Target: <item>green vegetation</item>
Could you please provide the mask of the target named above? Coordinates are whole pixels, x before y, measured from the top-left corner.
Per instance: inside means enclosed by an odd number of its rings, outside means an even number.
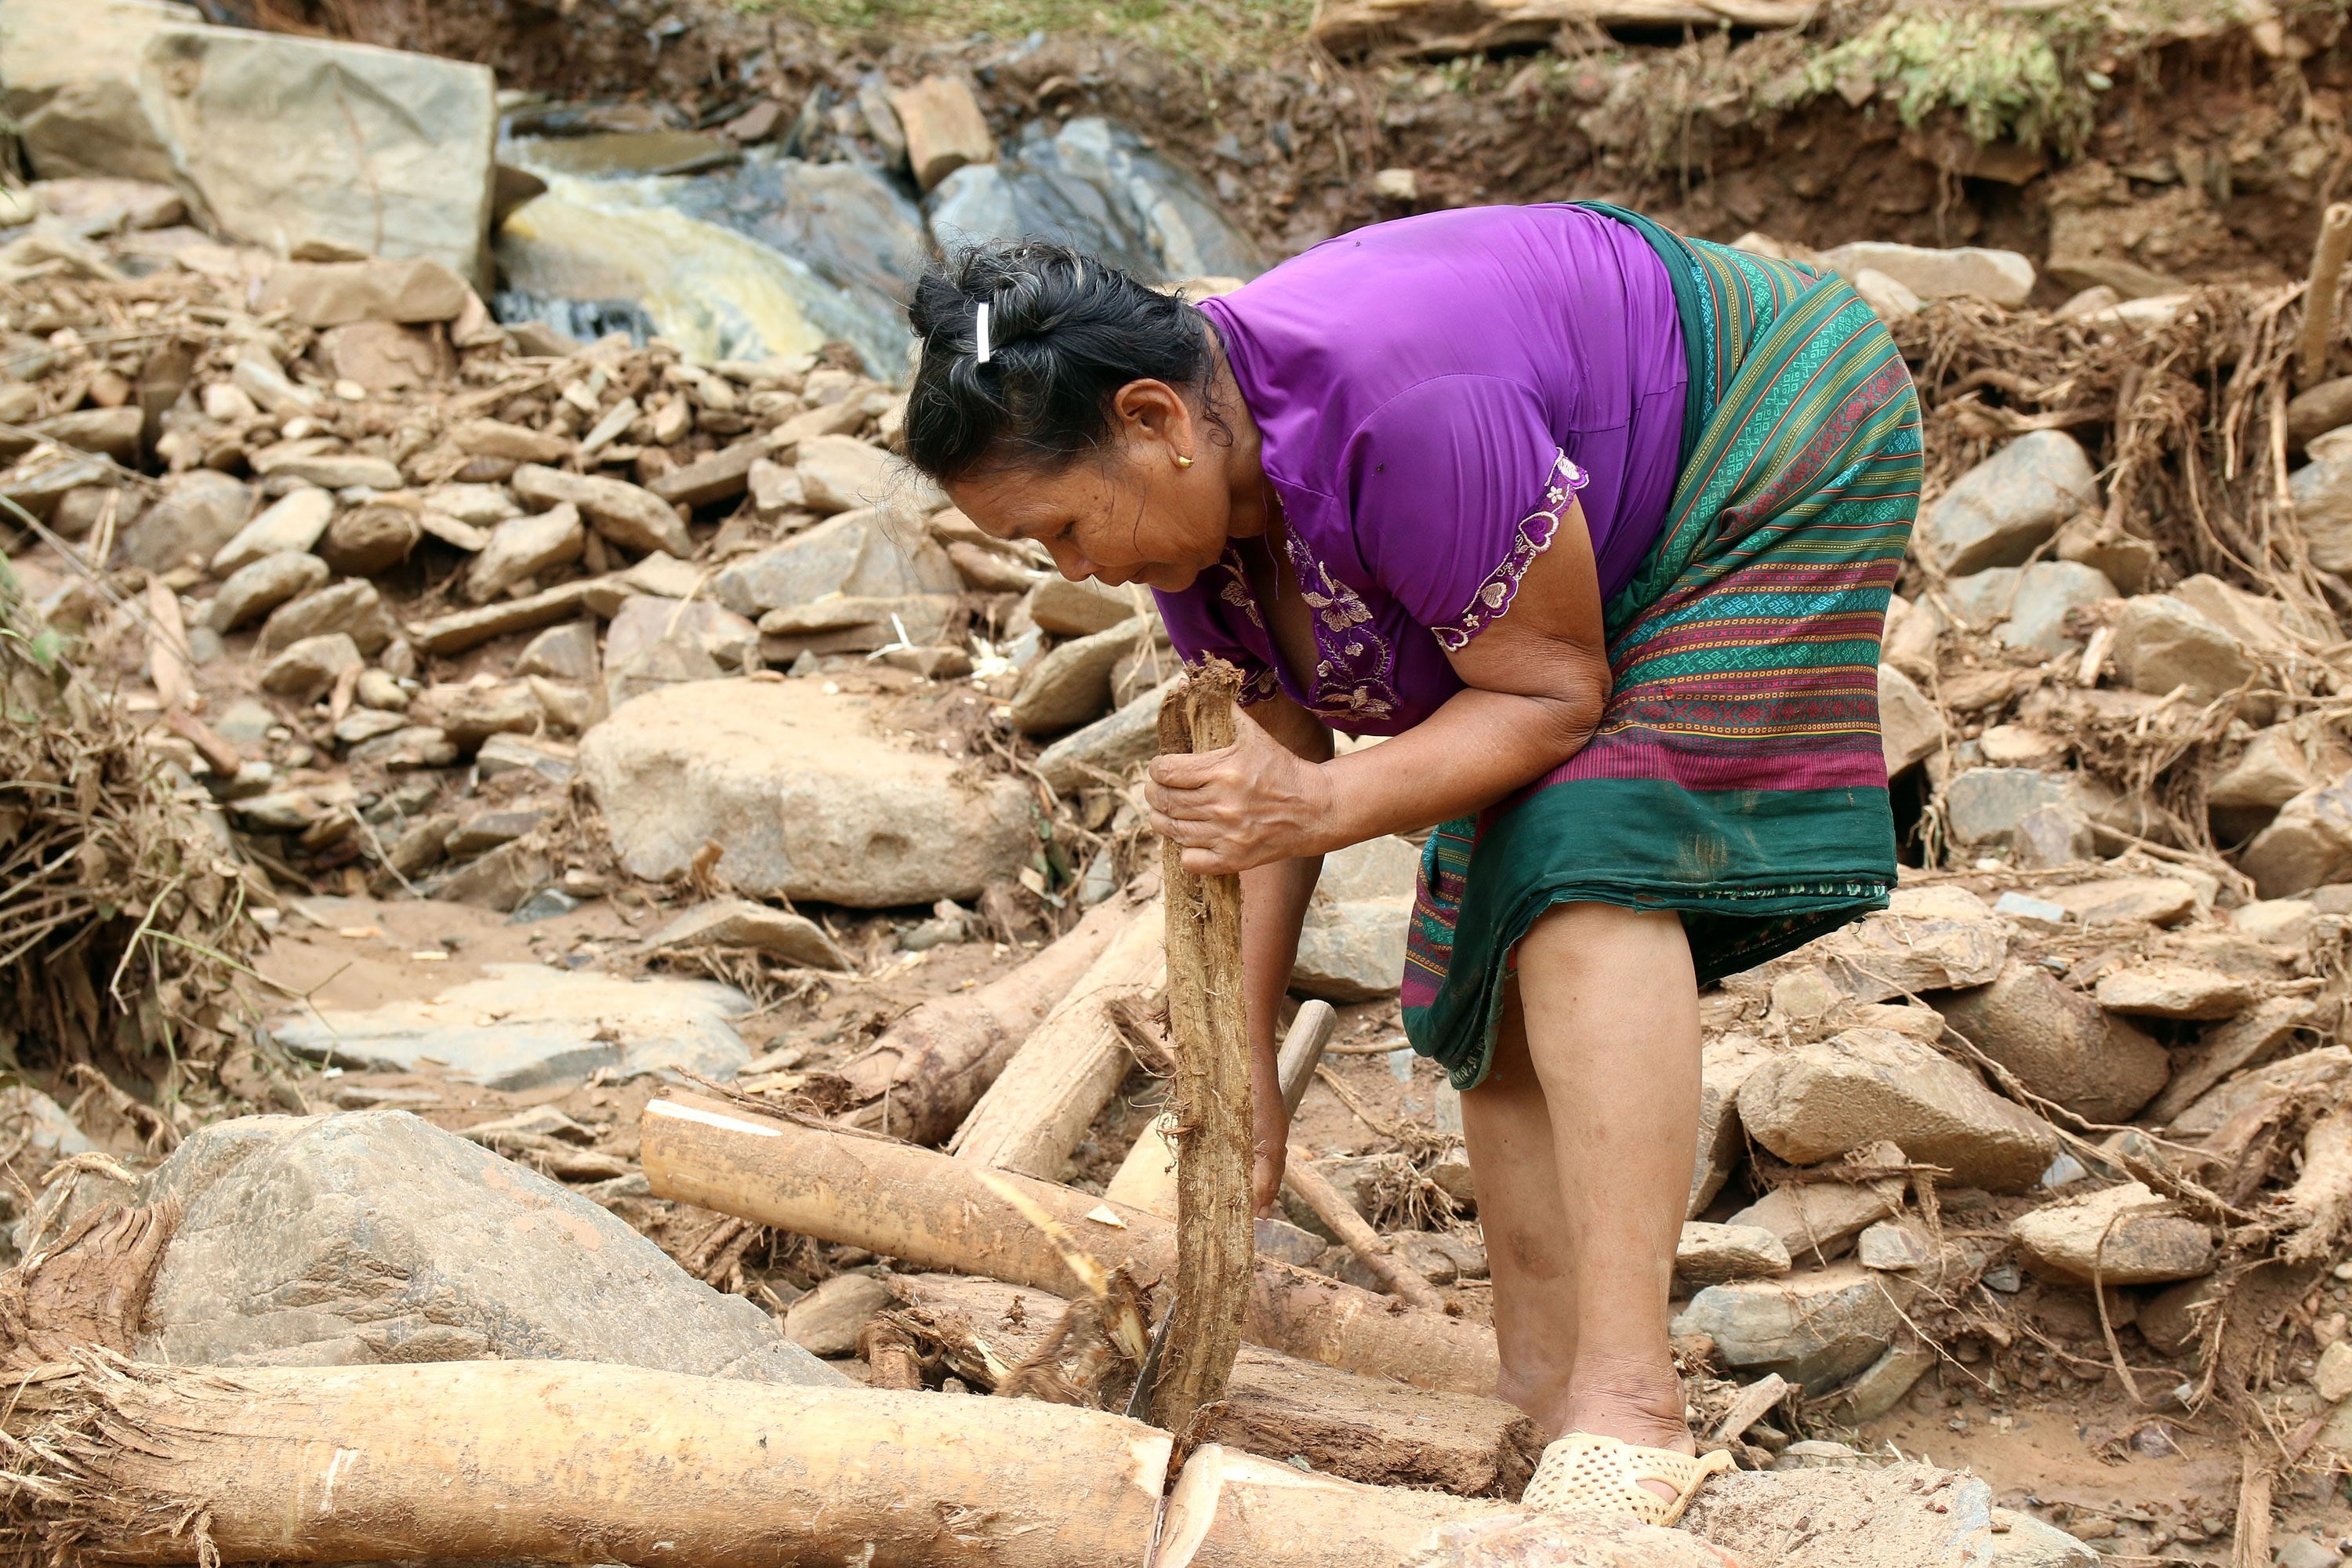
[[[1232,65],[1288,50],[1303,43],[1314,0],[736,0],[745,13],[794,15],[819,27],[841,33],[881,32],[950,41],[982,33],[1013,40],[1034,32],[1120,37],[1207,65]]]

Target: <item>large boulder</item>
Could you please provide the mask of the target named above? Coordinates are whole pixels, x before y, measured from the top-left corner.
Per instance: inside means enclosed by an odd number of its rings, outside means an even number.
[[[2117,673],[2127,687],[2159,697],[2183,686],[2191,703],[2204,704],[2248,682],[2260,668],[2243,650],[2239,638],[2179,598],[2168,595],[2144,595],[2128,601],[2117,621],[2115,653]]]
[[[2030,1091],[2096,1123],[2118,1123],[2137,1111],[2166,1086],[2171,1060],[2162,1046],[2131,1025],[2107,1016],[2094,999],[2066,987],[2041,963],[2011,960],[1992,984],[1940,999],[1939,1010],[1949,1025],[1988,1056],[2015,1074]]]
[[[176,1202],[183,1211],[146,1303],[139,1359],[178,1365],[335,1365],[497,1358],[575,1360],[769,1383],[830,1385],[839,1375],[787,1341],[763,1311],[698,1282],[620,1219],[537,1173],[404,1111],[376,1110],[320,1117],[247,1117],[216,1123],[194,1134],[142,1185],[143,1202]]]
[[[1327,855],[1318,887],[1303,920],[1291,989],[1343,1005],[1396,995],[1400,988],[1421,853],[1406,839],[1386,836]]]
[[[370,1009],[309,1009],[289,1016],[272,1027],[276,1042],[299,1055],[360,1070],[412,1071],[436,1062],[455,1079],[508,1091],[581,1082],[601,1068],[634,1073],[681,1068],[728,1079],[751,1057],[731,1022],[751,1010],[743,994],[714,982],[672,979],[635,982],[528,963],[486,964],[484,975],[425,999],[397,1001]]]
[[[1961,477],[1920,519],[1914,543],[1928,560],[1949,576],[1959,577],[1992,567],[2019,566],[2074,515],[2097,505],[2096,478],[2082,445],[2061,431],[2038,431],[2020,437]]]
[[[1972,1073],[1928,1046],[1885,1029],[1857,1026],[1826,1040],[1797,1046],[1760,1065],[1744,1082],[1738,1095],[1739,1120],[1750,1136],[1781,1159],[1801,1165],[1818,1163],[1890,1140],[1916,1159],[1948,1168],[1959,1183],[2000,1192],[2020,1192],[2033,1186],[2059,1152],[2058,1136],[2043,1121],[1992,1092]]]
[[[1889,908],[1809,945],[1791,960],[1818,963],[1844,994],[1860,1003],[1882,1002],[1907,994],[1983,984],[1996,976],[2008,952],[2009,927],[1972,893],[1958,886],[1896,889],[1890,897]]]
[[[173,178],[170,154],[141,100],[136,79],[141,54],[155,33],[204,21],[199,8],[170,0],[11,0],[0,8],[0,105],[15,121],[34,173],[44,180],[107,175],[160,183]]]
[[[1993,628],[1997,640],[2008,647],[2031,648],[2057,658],[2076,649],[2080,644],[2065,631],[2068,612],[2117,596],[2116,585],[2104,573],[2087,564],[2064,560],[2035,562],[2022,568],[1994,567],[1949,582],[1948,598],[1968,624]]]
[[[486,286],[497,114],[495,78],[487,66],[348,43],[228,27],[191,26],[161,30],[147,41],[140,65],[140,100],[170,152],[176,182],[228,234],[286,252],[313,242],[386,258],[435,259],[476,286]]]
[[[830,594],[866,598],[895,598],[929,593],[960,593],[961,581],[941,546],[926,535],[894,536],[884,513],[869,509],[840,514],[772,548],[730,563],[714,576],[711,591],[729,610],[754,619],[773,609],[806,604]]]
[[[580,773],[600,805],[622,863],[633,875],[661,879],[686,870],[707,841],[722,847],[719,874],[744,895],[819,900],[870,909],[974,898],[989,881],[1013,877],[1034,847],[1028,792],[1014,779],[982,778],[950,759],[889,737],[872,723],[864,698],[825,694],[814,681],[752,682],[736,679],[671,686],[634,699],[589,732],[581,745]]]
[[[2212,1271],[2216,1245],[2207,1226],[2184,1215],[2144,1185],[2134,1182],[2041,1207],[2011,1220],[2009,1231],[2030,1264],[2073,1282],[2112,1286],[2161,1283],[2197,1278]]]

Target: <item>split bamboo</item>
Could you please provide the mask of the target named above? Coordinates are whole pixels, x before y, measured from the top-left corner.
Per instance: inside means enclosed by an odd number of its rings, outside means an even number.
[[[1170,1036],[1175,1064],[1178,1244],[1166,1352],[1150,1395],[1154,1420],[1165,1429],[1182,1432],[1194,1411],[1222,1397],[1241,1343],[1255,1251],[1252,1192],[1253,1116],[1241,943],[1242,892],[1237,874],[1198,874],[1185,868],[1182,847],[1169,839],[1162,856]],[[1234,744],[1240,671],[1213,658],[1165,697],[1158,717],[1161,753],[1214,752]]]
[[[971,992],[932,999],[901,1017],[868,1048],[841,1068],[860,1105],[843,1120],[920,1143],[936,1144],[950,1137],[1007,1064],[1121,929],[1136,918],[1133,905],[1122,895],[1096,907],[1074,928],[1007,974]]]
[[[1072,1296],[1084,1290],[1048,1237],[982,1179],[980,1166],[941,1153],[846,1131],[761,1115],[730,1103],[673,1089],[648,1102],[640,1125],[642,1163],[654,1194],[900,1259],[910,1267],[980,1275]],[[1394,1300],[1260,1258],[1252,1276],[1244,1334],[1252,1342],[1349,1371],[1393,1377],[1420,1387],[1489,1394],[1495,1387],[1498,1363],[1492,1331],[1483,1325],[1434,1313],[1402,1310]],[[1129,1260],[1139,1279],[1167,1279],[1175,1260],[1175,1229],[1165,1221],[1054,1184],[1010,1173],[1000,1175],[1107,1266]]]

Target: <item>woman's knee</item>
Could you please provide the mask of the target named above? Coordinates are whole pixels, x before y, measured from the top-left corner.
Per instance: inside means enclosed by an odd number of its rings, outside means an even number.
[[[1533,922],[1518,945],[1518,965],[1523,973],[1532,963],[1554,974],[1573,977],[1590,976],[1619,983],[1666,979],[1695,987],[1688,941],[1679,914],[1670,910],[1639,910],[1609,904],[1585,901],[1554,904]]]

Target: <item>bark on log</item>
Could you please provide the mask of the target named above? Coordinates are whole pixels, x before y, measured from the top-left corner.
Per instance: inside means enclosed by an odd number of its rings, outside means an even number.
[[[1344,1372],[1254,1345],[1242,1347],[1223,1402],[1204,1417],[1199,1438],[1279,1460],[1301,1455],[1318,1471],[1369,1484],[1427,1487],[1460,1496],[1517,1498],[1531,1472],[1543,1443],[1536,1426],[1516,1408],[1492,1397],[1426,1391]],[[893,1275],[889,1283],[904,1310],[877,1321],[908,1324],[930,1352],[973,1386],[997,1393],[1006,1368],[1021,1365],[1047,1344],[1068,1304],[1045,1291],[991,1279],[927,1273]]]
[[[1159,900],[1139,908],[1013,1055],[956,1132],[949,1147],[959,1159],[1047,1180],[1059,1180],[1070,1154],[1126,1075],[1131,1057],[1111,1014],[1114,1002],[1146,1000],[1164,984],[1163,918]]]
[[[641,1159],[653,1194],[900,1259],[914,1268],[982,1275],[1071,1296],[1083,1289],[1050,1240],[980,1178],[977,1166],[938,1152],[839,1130],[768,1117],[697,1095],[671,1089],[648,1103],[641,1121]],[[1418,1387],[1490,1394],[1498,1363],[1492,1331],[1482,1324],[1400,1308],[1394,1300],[1267,1259],[1256,1260],[1243,1334],[1252,1342],[1366,1375],[1392,1376]],[[1166,1278],[1174,1262],[1174,1228],[1164,1220],[1049,1183],[1008,1173],[1009,1180],[1107,1266],[1130,1260],[1138,1279]]]
[[[841,1068],[861,1105],[843,1120],[920,1143],[935,1144],[950,1137],[1016,1052],[1136,912],[1123,895],[1096,907],[1079,924],[1010,973],[971,992],[932,999],[901,1017],[869,1047]]]
[[[1131,1568],[1150,1558],[1166,1568],[1463,1568],[1500,1560],[1614,1568],[1722,1568],[1726,1557],[1691,1537],[1595,1520],[1528,1515],[1496,1503],[1351,1483],[1208,1445],[1166,1486],[1171,1438],[1136,1421],[1067,1406],[910,1392],[788,1387],[562,1362],[473,1362],[340,1368],[173,1369],[112,1362],[8,1390],[15,1481],[0,1509],[0,1539],[19,1554],[153,1563],[377,1562],[407,1558],[661,1563],[696,1568]],[[1534,1538],[1501,1558],[1477,1549],[1498,1531]],[[1168,1500],[1157,1553],[1149,1548],[1163,1493]]]
[[[1155,1423],[1181,1433],[1195,1410],[1222,1397],[1242,1339],[1255,1249],[1252,1214],[1253,1118],[1241,945],[1242,894],[1238,875],[1200,875],[1184,868],[1182,847],[1170,839],[1162,847],[1170,1036],[1176,1064],[1178,1252],[1165,1354],[1150,1397]],[[1223,660],[1210,659],[1164,699],[1158,717],[1161,753],[1213,752],[1234,745],[1240,673]]]
[[[1176,1118],[1172,1112],[1156,1117],[1130,1150],[1105,1191],[1108,1198],[1171,1220],[1176,1217]],[[1286,1114],[1295,1115],[1337,1025],[1336,1012],[1329,1003],[1318,999],[1302,1003],[1278,1051],[1276,1068]]]

